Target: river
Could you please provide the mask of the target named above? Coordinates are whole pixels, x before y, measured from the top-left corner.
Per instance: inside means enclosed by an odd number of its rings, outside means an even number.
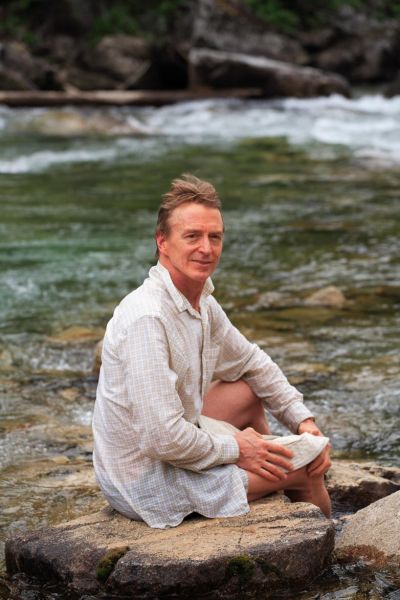
[[[218,100],[184,103],[160,108],[58,109],[0,109],[0,485],[2,502],[0,542],[13,533],[69,519],[103,506],[94,484],[85,479],[91,455],[90,423],[97,379],[92,372],[94,349],[118,300],[142,281],[154,259],[153,231],[157,206],[171,179],[187,171],[214,182],[223,200],[226,229],[224,255],[214,279],[217,296],[234,322],[253,340],[267,350],[300,389],[324,432],[332,439],[335,455],[399,465],[400,357],[398,347],[400,316],[400,97],[386,99],[377,95],[361,95],[351,100],[340,97],[267,101]],[[298,599],[394,598],[393,584],[384,573],[366,581],[343,571]],[[312,292],[333,284],[347,297],[343,307],[311,307],[304,301]]]

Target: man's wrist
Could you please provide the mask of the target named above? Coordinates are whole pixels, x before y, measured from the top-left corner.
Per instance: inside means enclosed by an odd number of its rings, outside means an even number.
[[[316,427],[315,420],[315,418],[313,417],[309,417],[300,422],[297,428],[297,433],[299,433],[301,429],[304,429],[308,427],[306,426],[315,427]],[[301,426],[303,425],[304,427]]]

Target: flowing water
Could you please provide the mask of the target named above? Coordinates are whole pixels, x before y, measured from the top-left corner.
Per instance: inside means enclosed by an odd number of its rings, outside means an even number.
[[[388,464],[399,464],[400,357],[398,347],[400,316],[400,97],[388,100],[376,95],[347,100],[338,96],[309,100],[257,101],[201,101],[159,108],[25,110],[0,107],[0,444],[1,541],[13,533],[66,520],[104,505],[88,469],[91,456],[90,422],[97,380],[92,371],[95,347],[118,299],[141,283],[154,259],[153,236],[156,208],[171,179],[187,171],[214,182],[223,200],[226,229],[225,253],[214,279],[216,294],[234,322],[272,355],[303,393],[324,432],[331,437],[337,456],[376,460]],[[354,568],[328,576],[299,598],[344,599],[395,598],[396,584],[386,573],[360,577]],[[305,299],[315,291],[334,284],[347,297],[343,307],[309,306]]]

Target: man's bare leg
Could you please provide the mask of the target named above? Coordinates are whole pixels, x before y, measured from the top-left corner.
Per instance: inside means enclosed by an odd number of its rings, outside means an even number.
[[[327,518],[331,518],[331,503],[329,495],[326,489],[323,476],[317,477],[309,477],[305,466],[302,468],[288,473],[286,479],[273,482],[269,481],[257,474],[247,471],[249,485],[248,486],[248,497],[249,501],[255,500],[283,489],[292,502],[307,502],[318,506],[323,513]]]
[[[204,399],[202,413],[206,416],[220,420],[227,421],[241,430],[250,427],[263,434],[270,434],[270,430],[267,422],[262,400],[256,396],[246,382],[241,380],[231,383],[219,381],[213,382],[207,392]]]
[[[266,418],[263,403],[243,380],[232,383],[222,382],[214,382],[210,387],[204,399],[202,414],[206,416],[229,422],[241,430],[250,427],[263,434],[271,433]],[[249,501],[255,500],[283,489],[287,496],[294,502],[308,502],[318,506],[328,519],[331,514],[331,502],[324,481],[324,477],[309,477],[305,466],[304,468],[288,473],[286,479],[275,481],[271,481],[247,470],[249,484],[248,489],[248,497]]]

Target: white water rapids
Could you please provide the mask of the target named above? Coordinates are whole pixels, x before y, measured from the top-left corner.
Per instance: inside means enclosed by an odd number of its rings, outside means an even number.
[[[73,108],[53,109],[12,109],[0,105],[0,173],[9,174],[40,172],[59,165],[83,162],[111,162],[127,159],[139,162],[166,153],[171,149],[187,144],[202,145],[231,145],[240,139],[265,137],[284,138],[290,144],[303,146],[321,159],[345,152],[366,166],[374,168],[393,168],[400,164],[400,96],[389,99],[379,95],[366,95],[353,99],[333,95],[311,99],[286,99],[269,101],[229,100],[209,100],[188,102],[156,108],[152,107],[139,107],[80,109]],[[83,124],[95,114],[102,115],[107,119],[112,118],[127,129],[123,135],[112,130],[106,122],[104,135],[84,130],[78,135],[63,132],[61,119],[59,129],[49,135],[47,130],[38,128],[38,118],[43,126],[47,118],[54,119],[66,112],[70,117],[75,115]],[[25,146],[24,137],[36,135],[35,142]],[[61,147],[53,138],[65,136],[65,142]]]

